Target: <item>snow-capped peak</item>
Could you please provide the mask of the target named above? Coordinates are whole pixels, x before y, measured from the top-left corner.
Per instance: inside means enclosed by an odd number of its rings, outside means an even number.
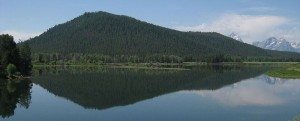
[[[238,41],[243,42],[241,38],[237,33],[233,32],[228,36]]]
[[[296,43],[294,44],[290,42],[283,38],[276,39],[278,38],[275,37],[271,37],[263,41],[254,42],[253,45],[261,48],[266,49],[273,50],[284,51],[299,52],[297,48],[295,48],[296,46],[300,47],[300,44],[296,44]]]

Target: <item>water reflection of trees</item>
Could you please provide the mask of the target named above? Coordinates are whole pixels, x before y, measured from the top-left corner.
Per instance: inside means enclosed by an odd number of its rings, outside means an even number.
[[[165,94],[182,90],[213,90],[218,89],[224,86],[232,84],[241,80],[257,76],[265,72],[267,69],[259,68],[224,67],[200,67],[202,68],[197,68],[186,71],[166,70],[147,70],[125,69],[108,69],[84,70],[65,70],[61,69],[55,70],[40,70],[35,72],[41,76],[36,76],[33,80],[33,82],[40,85],[52,93],[59,96],[64,97],[86,108],[90,108],[103,109],[118,106],[126,105]]]
[[[11,116],[14,115],[14,111],[17,107],[17,104],[20,104],[18,105],[27,109],[29,107],[31,99],[31,94],[30,90],[32,86],[32,85],[31,81],[27,80],[14,81],[10,80],[0,80],[0,115],[2,118],[6,118]]]

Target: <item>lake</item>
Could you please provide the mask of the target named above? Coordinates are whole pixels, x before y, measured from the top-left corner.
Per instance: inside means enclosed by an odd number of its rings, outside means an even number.
[[[98,120],[107,121],[118,121],[116,120],[129,121],[205,121],[286,121],[291,120],[296,116],[300,114],[300,79],[285,79],[269,77],[264,73],[273,68],[267,67],[217,66],[190,67],[186,70],[161,70],[141,69],[95,68],[48,68],[34,69],[33,76],[30,80],[24,80],[17,82],[0,80],[0,121],[94,121]]]

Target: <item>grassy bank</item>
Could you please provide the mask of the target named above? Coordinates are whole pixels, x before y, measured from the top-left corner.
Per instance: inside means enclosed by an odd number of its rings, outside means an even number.
[[[47,67],[64,66],[81,66],[90,67],[94,66],[96,67],[100,66],[105,67],[105,66],[110,67],[178,67],[199,66],[216,65],[220,65],[224,66],[229,65],[235,65],[258,66],[262,66],[267,65],[283,67],[288,67],[292,65],[300,65],[300,62],[229,62],[215,63],[197,62],[184,62],[180,63],[101,63],[97,64],[93,63],[77,64],[62,64],[58,65],[48,64],[34,64],[34,67],[42,67],[49,66]]]
[[[285,78],[295,78],[300,79],[300,64],[293,64],[289,66],[282,69],[273,70],[268,72],[267,71],[267,75],[274,77]]]
[[[72,67],[79,68],[118,68],[139,69],[148,69],[169,70],[188,70],[194,67],[201,66],[234,66],[241,67],[239,66],[254,67],[269,67],[273,69],[272,71],[267,72],[267,75],[274,77],[285,78],[300,78],[300,63],[298,62],[247,62],[239,63],[231,62],[217,63],[211,64],[213,63],[193,62],[184,62],[182,63],[111,63],[91,64],[76,64],[54,65],[50,65],[44,64],[34,65],[34,68],[57,68],[55,67],[62,68],[60,67],[67,68],[74,68]]]
[[[34,65],[34,68],[51,67],[89,67],[106,68],[121,68],[144,69],[164,69],[181,70],[188,70],[183,66],[190,65],[192,64],[175,63],[107,63],[105,64],[84,64],[62,65]]]

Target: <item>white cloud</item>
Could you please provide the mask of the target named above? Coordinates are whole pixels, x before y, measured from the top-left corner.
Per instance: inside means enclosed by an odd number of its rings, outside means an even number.
[[[292,42],[300,42],[300,28],[296,27],[292,27],[289,29],[281,29],[273,30],[275,31],[271,32],[271,36],[274,36],[279,38],[281,37],[286,39]]]
[[[14,41],[19,42],[20,40],[23,41],[33,37],[37,36],[41,34],[41,32],[36,32],[30,33],[26,32],[22,32],[11,30],[6,30],[4,31],[0,31],[0,34],[8,34],[13,36],[14,37]]]
[[[284,17],[279,16],[261,15],[249,15],[229,14],[225,14],[218,19],[210,23],[203,23],[199,25],[191,26],[182,26],[174,27],[175,29],[183,31],[205,31],[203,32],[212,31],[222,33],[222,34],[227,35],[231,33],[231,32],[235,32],[239,34],[242,38],[244,42],[251,43],[254,41],[263,40],[271,36],[274,30],[276,30],[282,26],[284,26],[291,22],[290,21],[290,20]]]

